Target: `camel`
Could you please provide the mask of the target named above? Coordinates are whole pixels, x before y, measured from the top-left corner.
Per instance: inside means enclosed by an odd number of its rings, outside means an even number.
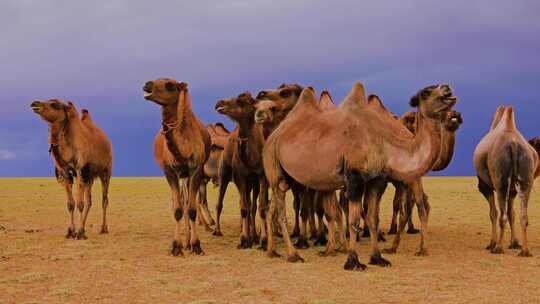
[[[204,166],[204,177],[199,192],[200,199],[199,212],[199,223],[204,225],[210,232],[211,230],[209,226],[215,225],[215,221],[211,216],[208,208],[207,191],[207,184],[211,181],[217,187],[219,179],[218,172],[219,174],[219,166],[224,148],[228,137],[230,133],[222,123],[208,124],[206,128],[211,138],[211,146],[210,155]]]
[[[538,137],[536,137],[529,140],[529,145],[530,143],[540,156],[540,136]]]
[[[358,82],[337,109],[332,111],[322,112],[318,106],[313,87],[304,89],[297,104],[280,126],[269,137],[263,151],[263,162],[266,175],[273,194],[267,218],[267,229],[273,228],[272,217],[276,211],[282,231],[287,232],[284,195],[290,189],[290,178],[316,191],[334,191],[346,185],[349,202],[349,235],[353,236],[360,218],[362,196],[368,203],[367,223],[370,231],[376,231],[376,216],[379,210],[378,199],[384,190],[387,180],[402,182],[410,187],[419,205],[422,228],[421,240],[419,254],[427,254],[425,247],[427,240],[427,216],[422,198],[423,191],[421,183],[416,182],[432,167],[441,149],[440,120],[454,105],[457,99],[448,85],[432,85],[421,90],[410,100],[411,106],[417,107],[420,114],[417,121],[418,131],[414,136],[391,115],[380,111],[367,103],[363,85]],[[362,270],[367,267],[360,263],[356,251],[356,237],[349,237],[348,259],[343,268],[349,270]],[[379,249],[376,234],[371,234],[371,252],[370,265],[390,266],[390,262],[383,258]],[[302,260],[293,245],[287,233],[283,233],[287,248],[287,261],[294,262]],[[274,251],[275,246],[273,236],[269,233],[267,253],[271,257],[280,256]]]
[[[443,124],[441,141],[442,147],[440,154],[431,171],[442,171],[448,166],[453,156],[455,144],[455,139],[456,133],[463,121],[460,113],[455,111],[448,111],[444,117],[442,123]],[[400,211],[400,208],[403,202],[401,200],[402,195],[399,192],[404,190],[395,184],[396,191],[393,202],[393,214],[390,228],[388,232],[389,235],[397,233],[397,217]],[[410,132],[415,133],[416,112],[406,112],[403,116],[399,118],[400,122],[405,125]],[[407,224],[408,228],[406,233],[410,234],[415,234],[419,232],[419,230],[415,228],[410,215],[409,214]],[[424,194],[425,205],[429,207],[428,199],[426,195]],[[409,210],[410,213],[413,210]]]
[[[100,234],[108,234],[107,215],[107,208],[109,203],[108,192],[112,169],[112,146],[105,133],[93,123],[88,110],[83,110],[81,119],[74,105],[70,102],[66,103],[57,99],[52,99],[45,101],[35,101],[31,103],[31,109],[49,124],[49,151],[52,155],[55,167],[55,175],[59,183],[63,185],[67,196],[67,208],[70,215],[70,224],[65,238],[87,239],[85,231],[87,217],[92,204],[91,191],[95,179],[99,178],[102,185],[102,224]],[[76,181],[78,192],[76,198],[77,207],[80,213],[80,223],[79,228],[76,232],[74,217],[75,201],[71,188]]]
[[[262,167],[261,154],[265,140],[262,128],[255,121],[254,117],[256,101],[248,91],[234,98],[224,99],[217,102],[215,106],[216,111],[227,116],[236,123],[236,129],[230,134],[223,153],[220,176],[220,199],[222,199],[221,192],[221,186],[227,184],[231,177],[240,194],[241,233],[239,249],[251,248],[254,243],[258,242],[255,224],[255,217],[257,209],[256,199],[261,191],[260,205],[266,206],[267,185]],[[218,207],[218,222],[219,224],[220,211]],[[219,199],[217,206],[223,205]],[[218,223],[216,230],[220,228]],[[262,236],[266,233],[261,231]]]
[[[532,256],[529,249],[527,236],[528,216],[527,212],[528,202],[535,178],[540,175],[540,164],[538,152],[529,144],[516,127],[513,109],[510,105],[509,107],[498,107],[493,119],[490,130],[478,144],[474,153],[474,163],[478,178],[478,186],[479,190],[489,203],[492,230],[490,242],[486,248],[492,253],[497,254],[503,253],[502,244],[504,237],[504,232],[507,220],[509,221],[511,230],[510,249],[521,249],[518,255],[522,257],[528,257]],[[520,221],[522,233],[522,245],[519,244],[514,231],[514,218],[513,203],[516,196],[519,197],[521,209]],[[494,192],[499,206],[499,234],[497,239],[497,210]]]
[[[199,255],[204,254],[200,244],[196,226],[197,211],[200,204],[198,193],[204,177],[204,165],[210,156],[211,140],[210,135],[203,124],[192,111],[192,102],[186,83],[167,78],[162,78],[157,80],[147,81],[143,87],[144,98],[160,106],[162,113],[162,126],[155,138],[154,149],[155,159],[164,173],[171,190],[172,198],[172,210],[176,223],[171,251],[172,256],[183,255],[182,248],[182,243],[180,239],[181,220],[186,210],[189,217],[185,219],[186,231],[185,248],[191,248],[192,253]],[[184,187],[186,194],[182,194]]]

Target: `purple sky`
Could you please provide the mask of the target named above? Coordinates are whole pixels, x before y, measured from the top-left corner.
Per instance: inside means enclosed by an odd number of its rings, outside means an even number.
[[[369,93],[378,94],[389,109],[398,114],[408,110],[408,100],[417,90],[427,85],[442,82],[451,84],[460,100],[456,109],[462,112],[465,122],[459,132],[456,155],[444,175],[473,175],[472,156],[475,145],[487,130],[493,112],[498,104],[514,104],[518,127],[527,138],[540,135],[539,107],[540,69],[540,1],[365,1],[234,1],[77,1],[9,0],[0,2],[0,25],[3,30],[0,45],[0,87],[4,93],[0,99],[0,176],[53,176],[52,163],[47,152],[47,127],[29,108],[30,100],[57,97],[75,102],[79,108],[88,107],[94,119],[109,135],[114,145],[114,175],[161,175],[152,155],[153,138],[160,125],[159,107],[142,100],[141,87],[146,80],[162,77],[170,77],[189,82],[195,111],[205,123],[223,121],[230,127],[230,120],[213,111],[216,100],[248,90],[254,92],[290,81],[313,86],[319,91],[327,88],[337,102],[344,97],[355,80],[363,81]]]

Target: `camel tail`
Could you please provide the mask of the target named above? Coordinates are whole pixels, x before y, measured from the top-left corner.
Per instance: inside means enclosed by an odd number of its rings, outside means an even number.
[[[511,167],[510,169],[509,184],[508,186],[510,190],[513,185],[515,185],[518,180],[518,165],[519,167],[518,158],[518,153],[519,148],[517,143],[516,142],[512,142],[508,147],[510,158],[510,163]]]

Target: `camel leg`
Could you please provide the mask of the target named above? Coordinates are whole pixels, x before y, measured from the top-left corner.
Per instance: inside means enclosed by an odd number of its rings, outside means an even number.
[[[301,209],[300,211],[301,219],[301,223],[300,234],[294,246],[298,249],[305,249],[309,248],[309,244],[307,238],[307,223],[309,215],[311,211],[311,206],[310,206],[313,202],[313,197],[314,191],[306,188],[303,195],[301,197],[300,205]]]
[[[497,189],[497,200],[499,207],[499,236],[493,249],[491,249],[491,253],[498,254],[504,253],[503,252],[502,244],[504,236],[504,232],[507,220],[507,212],[508,197],[509,188],[506,184],[505,187],[501,187],[504,189]]]
[[[363,209],[362,216],[364,223],[362,231],[362,237],[366,238],[370,237],[370,233],[369,228],[367,222],[367,215],[369,211],[369,207],[367,202],[364,197],[363,203],[362,201],[363,206],[362,211]]]
[[[349,230],[348,232],[349,224],[348,219],[349,215],[348,204],[348,200],[346,196],[346,192],[345,190],[341,190],[339,193],[339,204],[344,214],[344,226],[345,224],[344,230],[346,234],[347,235],[344,236],[349,237]]]
[[[326,226],[324,223],[324,215],[325,211],[323,205],[323,193],[316,191],[314,195],[314,202],[315,210],[317,217],[317,235],[318,235],[317,239],[314,243],[314,245],[326,246],[328,242],[326,234],[327,230]]]
[[[369,264],[376,265],[384,267],[391,266],[390,262],[382,257],[381,253],[378,247],[379,238],[377,225],[380,202],[380,198],[384,192],[386,187],[386,182],[381,179],[375,179],[368,182],[366,186],[366,191],[364,199],[368,206],[368,212],[366,218],[367,223],[370,233],[371,248],[372,250]]]
[[[391,223],[390,228],[388,232],[389,235],[396,234],[397,232],[397,227],[398,215],[400,212],[401,207],[402,209],[402,204],[403,202],[399,200],[402,198],[402,193],[401,195],[402,188],[398,186],[395,186],[396,189],[395,194],[393,200],[393,210]]]
[[[250,241],[253,245],[259,243],[259,238],[257,234],[256,226],[257,206],[257,200],[260,193],[260,187],[259,180],[258,178],[254,180],[253,179],[251,188],[252,196],[250,208],[250,218],[249,216],[250,224],[250,231],[249,235],[250,237]]]
[[[346,233],[347,227],[346,218],[345,220],[343,209],[340,202],[336,200],[335,204],[336,204],[337,208],[336,209],[337,213],[336,217],[336,221],[338,228],[338,233],[340,245],[335,251],[344,252],[347,245],[347,240]]]
[[[399,222],[398,229],[394,237],[393,243],[391,247],[383,250],[384,253],[392,254],[396,253],[400,243],[401,238],[403,234],[405,227],[406,226],[411,213],[413,201],[412,199],[409,199],[409,191],[407,187],[402,184],[398,184],[400,185],[396,185],[396,194],[399,194],[400,198],[397,198],[400,200],[399,209]],[[404,208],[404,202],[406,206]]]
[[[172,199],[172,212],[176,223],[175,225],[174,236],[171,249],[171,254],[174,256],[183,255],[182,250],[182,244],[180,239],[181,227],[181,220],[183,216],[184,206],[181,202],[181,196],[178,177],[172,168],[165,168],[164,172],[171,191]]]
[[[408,228],[407,230],[407,234],[416,234],[420,233],[420,229],[415,228],[413,221],[413,215],[414,209],[413,211],[412,205],[410,205],[410,209],[408,210],[409,214],[407,220],[407,224]],[[423,196],[424,207],[426,211],[427,216],[429,216],[429,211],[430,209],[427,197],[424,193]],[[420,207],[416,204],[418,213],[420,212],[418,208]],[[414,200],[413,203],[414,205]]]
[[[213,233],[214,236],[223,236],[220,226],[221,212],[222,214],[224,196],[227,189],[228,184],[231,180],[231,168],[222,163],[220,167],[219,180],[219,190],[218,199],[216,205],[216,224],[215,229]]]
[[[248,182],[246,177],[235,177],[235,184],[237,185],[240,196],[240,203],[241,225],[241,229],[240,244],[236,247],[239,249],[244,249],[251,248],[251,244],[249,240],[249,233],[248,229],[249,221],[249,210],[250,206],[249,201],[249,188],[247,184]]]
[[[107,208],[109,203],[108,194],[110,179],[111,176],[109,171],[107,171],[100,176],[100,179],[102,187],[102,225],[100,233],[103,234],[107,234],[108,232],[107,217]]]
[[[204,175],[203,170],[203,166],[197,167],[189,179],[188,185],[188,190],[187,209],[189,218],[190,238],[191,249],[192,253],[199,255],[203,255],[204,253],[201,247],[199,237],[198,237],[196,220],[197,218],[197,206],[201,204],[198,199],[199,199],[198,192],[200,188]]]
[[[522,247],[519,256],[524,257],[533,257],[529,250],[528,245],[527,231],[528,223],[528,203],[532,186],[531,184],[523,183],[520,182],[518,190],[521,210],[520,215],[520,221],[522,232]]]
[[[199,200],[200,204],[198,206],[199,214],[198,212],[199,217],[201,220],[207,231],[211,231],[213,230],[209,227],[215,225],[215,222],[212,216],[208,206],[207,195],[207,183],[208,181],[203,180],[201,183],[198,194],[199,196]]]
[[[62,183],[66,192],[67,200],[67,208],[70,215],[70,226],[69,226],[67,231],[66,238],[75,238],[76,236],[75,225],[74,217],[75,201],[73,197],[72,186],[73,186],[71,182],[67,179],[66,178],[62,178]]]
[[[265,176],[261,176],[259,179],[260,190],[259,201],[259,207],[258,205],[259,212],[259,216],[261,221],[260,228],[261,226],[260,241],[260,245],[259,249],[266,250],[268,240],[267,236],[266,221],[266,217],[268,209],[268,183]]]
[[[493,250],[496,244],[497,226],[497,218],[498,214],[495,202],[495,198],[493,188],[484,182],[478,177],[478,188],[481,193],[489,203],[490,213],[489,212],[491,223],[491,237],[490,242],[486,248],[488,250]]]
[[[347,182],[348,208],[349,226],[349,236],[348,257],[344,267],[345,270],[354,270],[361,271],[366,269],[366,265],[360,263],[356,249],[357,238],[355,237],[360,228],[359,227],[362,210],[362,197],[365,187],[362,177],[357,172],[351,172],[346,176]]]
[[[520,249],[521,247],[516,236],[515,224],[515,220],[514,201],[517,194],[515,187],[512,187],[509,193],[508,205],[507,207],[508,221],[509,221],[511,237],[510,242],[509,249]]]
[[[415,254],[417,256],[428,256],[427,244],[426,246],[427,240],[428,218],[428,213],[425,202],[422,181],[420,178],[419,180],[413,182],[410,188],[413,195],[414,201],[417,205],[417,207],[421,223],[421,237],[419,249]],[[408,211],[409,215],[406,217],[410,217],[410,213],[412,213],[412,207],[410,212]]]
[[[335,232],[337,212],[338,210],[337,202],[334,191],[329,192],[320,192],[321,197],[323,204],[325,215],[328,225],[328,242],[325,251],[319,253],[323,256],[335,255],[336,247]]]
[[[293,231],[291,235],[292,239],[300,236],[300,222],[299,224],[300,218],[300,212],[301,202],[300,200],[301,198],[298,192],[294,187],[292,191],[293,195],[293,205],[295,217],[294,218],[294,226]]]
[[[306,198],[302,198],[301,208],[305,210],[308,220],[310,228],[310,240],[317,241],[318,237],[317,232],[318,234],[317,227],[315,217],[315,211],[314,190],[306,188],[304,192],[303,196],[307,196]]]
[[[89,179],[85,180],[87,181],[83,187],[84,202],[84,206],[82,212],[81,211],[80,225],[79,229],[77,233],[77,239],[87,239],[85,232],[86,223],[89,211],[90,211],[92,204],[91,190],[93,185],[93,180]]]
[[[180,186],[180,196],[179,203],[184,211],[188,210],[188,201],[189,197],[188,192],[189,178],[179,178]],[[185,250],[191,250],[191,231],[189,217],[184,215],[183,219],[184,229],[184,242],[183,242]]]

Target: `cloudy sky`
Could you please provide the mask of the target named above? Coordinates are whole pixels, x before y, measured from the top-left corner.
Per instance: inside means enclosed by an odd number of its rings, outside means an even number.
[[[343,98],[355,80],[363,80],[368,91],[379,95],[390,110],[400,114],[408,110],[408,98],[425,85],[443,82],[451,84],[460,99],[456,109],[462,112],[465,122],[460,130],[455,158],[444,175],[473,175],[472,156],[475,145],[486,131],[496,106],[502,104],[514,104],[519,128],[527,138],[540,135],[539,107],[540,103],[540,1],[292,1],[288,0],[256,1],[145,1],[125,0],[89,1],[2,0],[0,4],[0,87],[4,93],[0,96],[0,176],[53,176],[52,165],[48,152],[46,124],[30,112],[29,103],[34,99],[59,98],[73,101],[81,108],[89,108],[95,121],[110,135],[114,150],[114,174],[121,176],[144,176],[161,174],[152,157],[152,141],[160,125],[160,108],[143,100],[140,87],[147,80],[162,77],[171,77],[189,82],[196,114],[206,123],[224,121],[231,127],[230,121],[213,110],[216,100],[248,90],[256,92],[288,81],[329,90],[336,101]]]

